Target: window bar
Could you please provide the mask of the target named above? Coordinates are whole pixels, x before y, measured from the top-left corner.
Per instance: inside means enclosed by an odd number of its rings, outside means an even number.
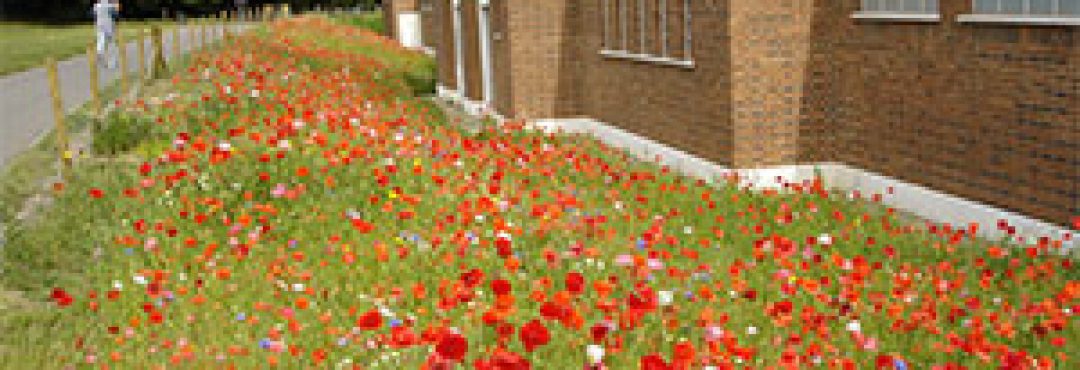
[[[628,7],[626,2],[630,0],[618,0],[620,8],[621,28],[621,50],[628,50],[628,11],[627,13]]]
[[[668,41],[667,18],[667,12],[668,8],[667,5],[666,0],[659,0],[660,16],[660,21],[661,47],[661,57],[668,57]]]
[[[690,25],[691,25],[691,21],[690,0],[684,0],[683,2],[684,18],[683,16],[684,26],[683,24],[684,32],[684,60],[692,60],[691,45],[692,44],[691,39],[692,35]]]
[[[645,0],[639,0],[638,4],[638,8],[639,22],[638,26],[640,42],[640,46],[641,54],[647,54],[648,52],[646,44],[646,11]]]

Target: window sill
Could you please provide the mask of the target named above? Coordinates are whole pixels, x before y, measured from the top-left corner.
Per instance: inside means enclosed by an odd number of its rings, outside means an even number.
[[[958,16],[957,21],[961,23],[982,23],[1010,25],[1049,26],[1080,26],[1080,16],[1063,16],[1041,15],[992,14],[962,14]]]
[[[663,57],[646,54],[637,54],[619,50],[602,50],[598,53],[605,58],[629,60],[667,66],[671,66],[686,69],[694,69],[696,64],[691,60],[685,60],[668,57]]]
[[[886,22],[909,23],[936,23],[940,22],[941,18],[940,14],[934,13],[917,13],[895,12],[867,11],[860,11],[852,14],[851,18],[864,21]]]

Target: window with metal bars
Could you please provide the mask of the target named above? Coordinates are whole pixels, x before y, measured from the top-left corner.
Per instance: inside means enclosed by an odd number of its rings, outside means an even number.
[[[601,0],[600,4],[601,28],[601,47],[600,54],[612,58],[628,59],[687,67],[692,65],[691,0]]]
[[[980,14],[1019,15],[1042,16],[1057,16],[1080,17],[1080,0],[973,0],[973,13]]]
[[[926,14],[930,13],[935,14],[939,12],[939,0],[862,0],[861,7],[861,11],[866,12],[911,13]]]

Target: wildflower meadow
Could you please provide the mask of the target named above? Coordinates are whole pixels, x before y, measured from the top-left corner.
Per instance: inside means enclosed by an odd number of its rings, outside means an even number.
[[[137,156],[104,175],[86,175],[55,187],[54,216],[68,221],[37,240],[15,234],[3,254],[50,265],[70,265],[78,276],[45,280],[41,294],[57,323],[44,337],[58,349],[25,355],[55,368],[420,369],[1072,369],[1080,368],[1080,277],[1074,257],[1060,253],[1062,241],[1048,238],[1023,244],[980,240],[970,225],[937,225],[915,221],[880,203],[891,194],[836,194],[819,181],[785,185],[779,190],[756,191],[739,187],[733,179],[695,180],[640,160],[586,137],[538,132],[513,122],[486,126],[478,133],[463,129],[415,91],[410,70],[431,61],[369,31],[316,16],[279,21],[225,41],[221,46],[196,55],[167,82],[168,90],[128,104],[123,113],[149,123]],[[75,236],[49,256],[20,251],[21,245],[46,245],[62,235]]]

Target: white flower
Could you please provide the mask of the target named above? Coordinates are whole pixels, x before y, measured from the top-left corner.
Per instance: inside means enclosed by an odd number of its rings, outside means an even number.
[[[832,245],[833,239],[829,234],[822,233],[818,238],[818,243],[822,245],[828,246]]]
[[[673,291],[666,291],[662,290],[658,292],[658,304],[661,306],[667,306],[672,304],[674,296]]]
[[[305,287],[304,284],[298,283],[294,283],[292,286],[292,290],[296,292],[298,292],[303,291]]]
[[[250,95],[251,98],[259,98],[261,93],[260,90],[254,89],[252,90],[251,90],[249,95]]]
[[[592,344],[587,346],[586,351],[587,355],[591,362],[595,364],[602,362],[605,354],[605,351],[603,347],[599,345]]]
[[[112,284],[113,288],[118,291],[122,291],[123,289],[123,284],[118,280],[114,280]]]
[[[290,144],[289,140],[285,139],[278,141],[277,146],[280,149],[287,150],[291,148],[291,144]]]
[[[693,228],[690,226],[684,226],[683,230],[685,234],[692,234],[693,232]]]
[[[146,278],[144,276],[140,275],[135,275],[134,274],[133,279],[135,283],[141,285],[145,285],[148,283]]]
[[[846,326],[846,330],[850,332],[860,332],[861,330],[861,324],[857,321],[850,321]]]
[[[758,328],[754,326],[751,326],[747,327],[747,334],[752,335],[756,335],[758,332]]]

